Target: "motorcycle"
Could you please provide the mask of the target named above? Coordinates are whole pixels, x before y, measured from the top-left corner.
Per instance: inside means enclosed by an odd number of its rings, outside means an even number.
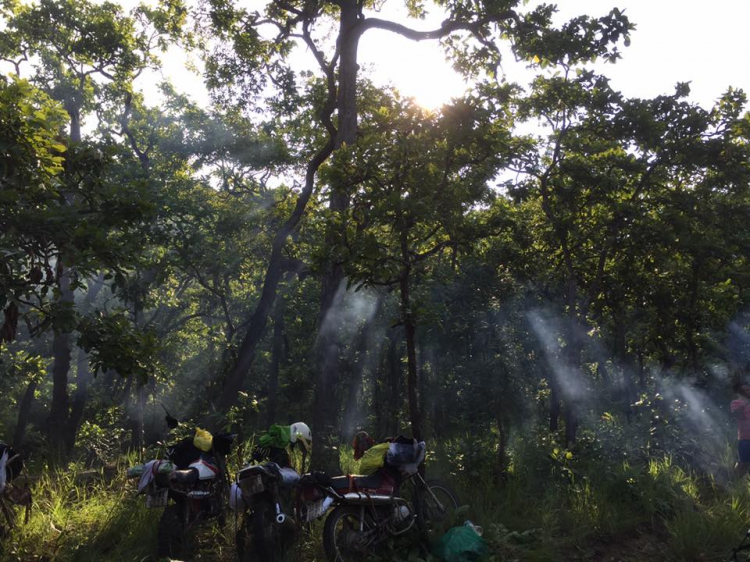
[[[425,480],[420,472],[425,452],[424,444],[403,437],[392,442],[384,466],[370,476],[344,476],[331,478],[329,484],[323,487],[327,496],[333,499],[334,508],[326,519],[323,532],[323,542],[326,555],[330,562],[353,562],[363,560],[378,553],[382,554],[382,549],[389,538],[402,536],[415,527],[427,542],[433,540],[443,525],[450,524],[454,512],[459,506],[458,496],[449,485],[437,480]]]
[[[20,475],[24,465],[21,455],[0,441],[0,508],[4,521],[0,519],[0,538],[9,530],[14,529],[16,516],[15,511],[16,506],[25,506],[25,522],[28,523],[32,502],[32,496],[27,484],[23,488],[16,485],[12,482]]]
[[[295,534],[296,520],[294,516],[294,491],[300,480],[299,474],[291,468],[283,468],[273,461],[262,464],[244,467],[236,476],[236,485],[233,489],[243,509],[238,510],[239,515],[236,534],[236,548],[239,562],[250,562],[253,551],[256,558],[264,562],[273,562],[283,558],[284,553],[292,542]]]
[[[333,500],[327,500],[321,492],[314,493],[319,487],[318,482],[310,479],[310,475],[301,476],[293,469],[274,462],[266,462],[261,464],[246,466],[238,472],[230,494],[230,505],[237,514],[236,549],[239,562],[248,562],[255,559],[265,562],[275,562],[282,559],[293,543],[300,526],[322,516]],[[304,497],[312,493],[315,497],[311,499]]]
[[[128,469],[128,477],[140,477],[139,492],[147,495],[146,502],[149,508],[164,508],[157,531],[159,556],[177,557],[189,550],[189,540],[192,529],[207,520],[217,519],[222,523],[225,513],[226,501],[229,488],[225,458],[229,454],[235,436],[230,434],[218,434],[213,437],[210,450],[204,451],[195,446],[193,437],[186,439],[166,449],[166,459],[155,460]]]

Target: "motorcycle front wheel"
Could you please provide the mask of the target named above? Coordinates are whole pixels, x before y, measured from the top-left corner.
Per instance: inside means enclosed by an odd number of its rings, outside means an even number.
[[[251,562],[252,558],[252,513],[245,512],[237,516],[235,535],[235,543],[237,558],[237,562]]]
[[[381,532],[376,523],[368,513],[360,506],[343,505],[335,508],[326,519],[323,533],[324,549],[329,562],[359,562],[375,555],[375,547]]]
[[[278,562],[282,560],[287,547],[291,542],[293,538],[291,529],[288,527],[291,523],[278,524],[275,519],[276,515],[274,507],[270,502],[264,502],[256,506],[252,516],[252,542],[256,557],[261,562]]]
[[[425,538],[430,542],[443,535],[454,523],[454,514],[460,505],[458,496],[452,488],[447,484],[438,480],[427,480],[424,486],[420,486],[416,498],[416,510],[418,527]]]

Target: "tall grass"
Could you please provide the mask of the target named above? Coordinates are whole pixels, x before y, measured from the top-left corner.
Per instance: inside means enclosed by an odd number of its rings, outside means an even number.
[[[101,475],[88,478],[85,483],[81,483],[79,466],[71,466],[69,470],[41,474],[34,482],[32,488],[34,504],[28,524],[19,523],[6,540],[5,556],[9,560],[59,560],[64,561],[141,560],[153,551],[158,514],[146,509],[142,498],[135,497],[134,490],[125,483],[124,466],[114,480],[108,481]]]
[[[426,477],[446,480],[454,486],[468,509],[462,516],[482,526],[494,560],[542,561],[584,559],[641,560],[645,559],[718,561],[726,559],[750,523],[750,490],[746,481],[734,482],[678,464],[673,457],[664,454],[632,459],[617,455],[559,450],[544,439],[527,439],[513,444],[508,472],[500,481],[492,468],[495,453],[489,443],[477,443],[476,436],[463,436],[431,445]],[[131,482],[126,482],[124,462],[112,480],[100,476],[81,483],[81,467],[71,466],[69,470],[41,475],[33,483],[35,505],[28,525],[20,524],[5,540],[0,559],[25,562],[58,561],[64,562],[155,561],[156,531],[161,510],[149,510]],[[233,518],[230,514],[224,527],[212,523],[199,529],[193,560],[233,560]],[[305,531],[287,559],[302,562],[315,562],[324,560],[321,543],[322,523]],[[350,447],[338,450],[343,471],[356,467]],[[405,546],[404,560],[426,555]],[[730,465],[733,453],[729,448],[720,461]]]

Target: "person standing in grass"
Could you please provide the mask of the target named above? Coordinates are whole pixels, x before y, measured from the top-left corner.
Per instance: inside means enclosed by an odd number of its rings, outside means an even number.
[[[736,397],[731,403],[730,408],[732,415],[737,420],[738,434],[738,453],[739,459],[735,466],[735,472],[737,479],[747,474],[750,469],[750,385],[742,381],[736,381],[733,386]]]

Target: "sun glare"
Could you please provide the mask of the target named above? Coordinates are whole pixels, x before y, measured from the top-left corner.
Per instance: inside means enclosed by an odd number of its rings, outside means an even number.
[[[448,102],[453,97],[463,94],[467,86],[462,77],[452,69],[451,64],[444,57],[442,50],[436,41],[430,41],[417,43],[385,31],[373,31],[365,36],[361,42],[360,60],[376,83],[393,85],[404,95],[413,98],[420,105],[428,109],[436,109]]]
[[[451,63],[445,58],[443,50],[436,40],[418,42],[410,40],[392,32],[380,30],[371,30],[363,36],[360,45],[359,60],[372,79],[379,84],[392,84],[404,95],[412,98],[421,106],[428,109],[436,109],[465,92],[467,85],[461,75],[453,70]],[[425,30],[438,28],[442,19],[437,13],[422,20],[407,19],[403,5],[389,4],[382,11],[372,16],[401,22],[416,29]]]

